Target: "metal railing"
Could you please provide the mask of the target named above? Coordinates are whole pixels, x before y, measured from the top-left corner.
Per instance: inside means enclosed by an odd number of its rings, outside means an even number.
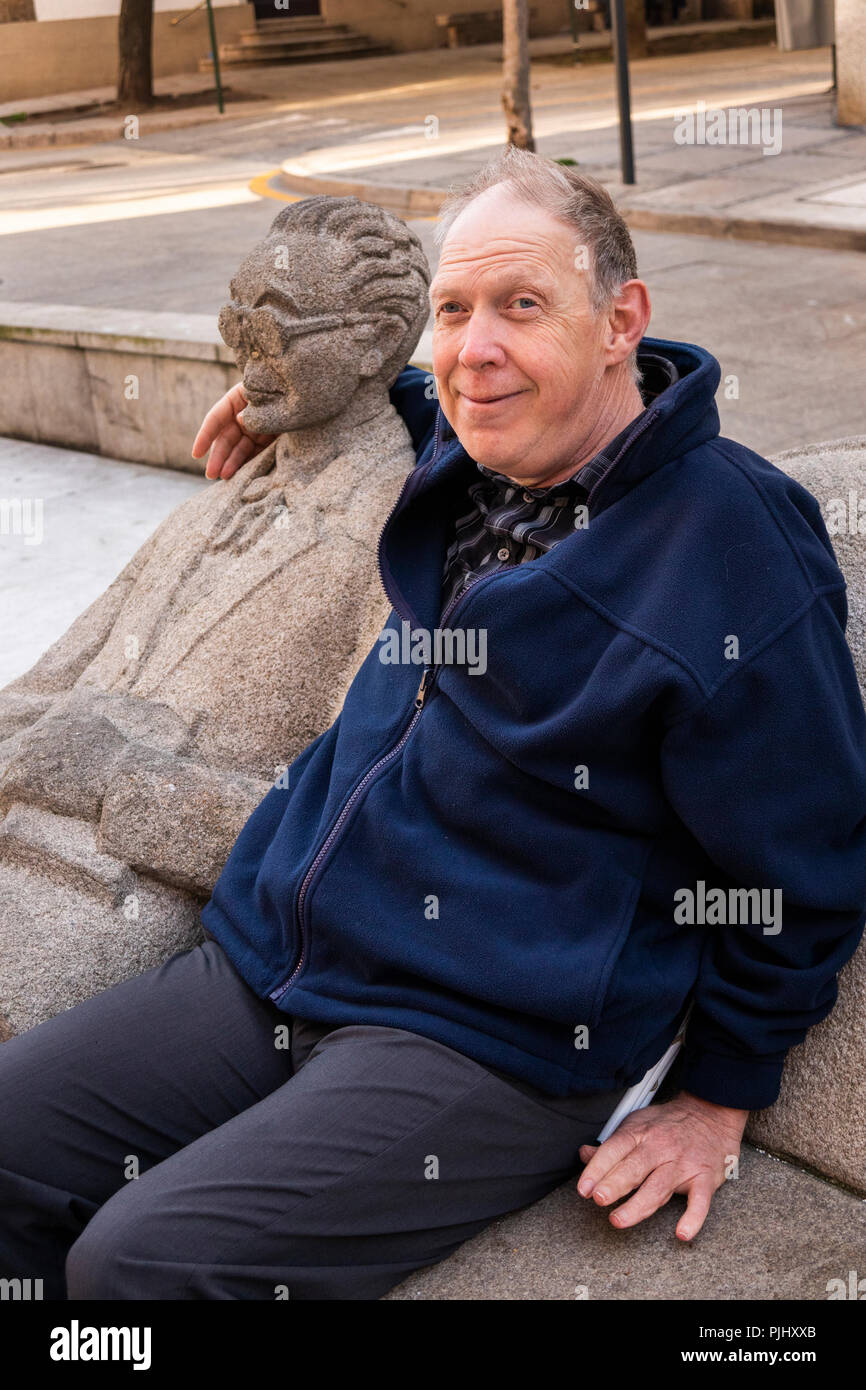
[[[212,52],[218,108],[220,113],[224,113],[224,100],[215,23],[211,0],[200,0],[200,3],[196,5],[177,18],[170,21],[171,27],[176,26],[192,15],[204,8],[207,10]]]

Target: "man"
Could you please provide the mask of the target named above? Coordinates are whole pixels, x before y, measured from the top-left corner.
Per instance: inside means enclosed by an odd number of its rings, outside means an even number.
[[[431,288],[437,409],[419,372],[402,373],[392,393],[412,431],[419,458],[380,537],[379,566],[394,612],[351,685],[338,720],[302,753],[245,824],[202,915],[209,941],[0,1048],[0,1104],[69,1105],[59,1084],[112,1039],[97,1098],[116,1156],[146,1152],[146,1172],[126,1187],[107,1159],[96,1173],[70,1114],[50,1182],[36,1130],[1,1147],[1,1272],[59,1278],[63,1255],[72,1298],[369,1298],[451,1251],[496,1216],[534,1200],[586,1162],[577,1191],[611,1212],[613,1226],[634,1226],[679,1192],[689,1199],[675,1233],[693,1239],[738,1149],[748,1111],[776,1100],[785,1052],[833,1007],[836,975],[857,946],[866,913],[866,719],[844,635],[845,588],[814,498],[762,458],[718,435],[718,363],[698,347],[645,339],[650,309],[626,227],[599,185],[528,154],[513,151],[474,181],[444,215],[441,262]],[[693,1004],[676,1096],[628,1117],[601,1147],[592,1142],[625,1092],[667,1048],[689,999]],[[228,476],[265,441],[243,434],[237,393],[215,409],[196,447],[217,438],[207,473]],[[443,658],[437,634],[484,635],[485,666]],[[281,1022],[292,1043],[289,1059],[273,1047]]]

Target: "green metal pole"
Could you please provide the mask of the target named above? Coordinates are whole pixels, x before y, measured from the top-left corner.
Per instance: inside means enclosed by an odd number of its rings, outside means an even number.
[[[212,50],[214,70],[219,112],[224,114],[224,104],[215,23],[211,0],[206,0]]]

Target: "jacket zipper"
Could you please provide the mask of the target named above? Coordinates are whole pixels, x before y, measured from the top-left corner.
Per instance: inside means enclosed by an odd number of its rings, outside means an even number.
[[[285,982],[269,993],[269,998],[276,1004],[289,989],[303,968],[307,955],[303,911],[311,881],[327,856],[356,801],[375,776],[401,752],[419,719],[428,694],[440,667],[428,664],[423,670],[414,701],[414,711],[398,742],[372,765],[353,789],[311,863],[301,883],[297,899],[296,914],[301,944],[299,959],[291,974]],[[440,627],[475,585],[494,579],[504,571],[512,569],[512,565],[485,576],[481,576],[452,598],[439,618]]]
[[[298,962],[288,979],[268,995],[276,1003],[289,989],[306,963],[307,945],[304,934],[303,911],[311,881],[329,852],[357,799],[381,769],[399,755],[416,725],[440,667],[430,665],[424,667],[414,702],[414,711],[398,742],[371,767],[352,791],[304,876],[298,894],[296,910],[301,946]],[[477,584],[487,582],[512,569],[515,565],[507,565],[491,574],[479,577],[450,600],[437,622],[440,627]],[[383,587],[387,589],[381,567],[381,540],[392,517],[402,503],[412,480],[418,477],[418,470],[413,470],[408,476],[382,528],[377,546],[377,556]],[[642,426],[626,441],[610,468],[655,420],[659,412],[650,411]],[[440,446],[440,429],[442,416],[441,409],[437,415],[434,437],[434,451],[425,469],[435,462]],[[589,504],[593,492],[586,498]]]

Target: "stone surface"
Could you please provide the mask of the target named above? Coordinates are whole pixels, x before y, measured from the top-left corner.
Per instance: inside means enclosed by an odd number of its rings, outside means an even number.
[[[197,915],[244,821],[280,772],[335,718],[353,673],[380,631],[389,607],[378,576],[375,549],[381,525],[415,459],[408,433],[388,400],[388,388],[416,346],[427,315],[428,265],[416,237],[394,216],[354,200],[319,199],[285,208],[239,270],[221,320],[250,397],[248,424],[279,437],[233,476],[193,495],[164,520],[104,592],[27,672],[0,693],[0,961],[0,1019],[11,1034],[193,943],[201,935]]]
[[[862,1271],[866,1232],[866,1207],[861,1199],[745,1145],[740,1159],[739,1176],[717,1192],[705,1225],[694,1241],[686,1245],[676,1239],[673,1230],[685,1204],[681,1196],[629,1231],[615,1231],[604,1212],[578,1195],[571,1180],[533,1206],[493,1224],[436,1267],[415,1273],[387,1295],[386,1300],[665,1300],[825,1300],[831,1279],[847,1281],[850,1269]]]
[[[190,442],[210,405],[237,379],[233,354],[220,341],[213,320],[206,316],[96,309],[71,304],[0,303],[0,371],[8,387],[0,400],[0,434],[83,449],[132,461],[198,472],[201,466],[190,457]]]
[[[784,1155],[788,1155],[866,1193],[866,940],[840,973],[838,1002],[829,1017],[809,1031],[804,1042],[788,1054],[780,1097],[772,1108],[752,1114],[747,1131],[749,1138]],[[862,691],[866,694],[866,494],[862,493],[866,470],[866,436],[814,445],[779,455],[773,462],[800,481],[819,500],[839,564],[847,580],[849,612],[847,634]]]

